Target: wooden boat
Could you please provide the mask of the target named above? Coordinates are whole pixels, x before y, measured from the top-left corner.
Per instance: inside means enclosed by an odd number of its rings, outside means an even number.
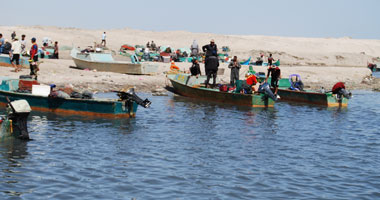
[[[324,106],[331,107],[347,107],[348,103],[348,99],[346,98],[338,99],[335,94],[334,96],[331,92],[326,93],[322,93],[314,91],[309,90],[301,91],[297,91],[283,88],[278,90],[278,95],[280,95],[280,100],[286,101],[297,102]]]
[[[12,67],[12,65],[10,61],[10,58],[8,54],[0,54],[0,66]],[[29,68],[29,58],[21,56],[19,61],[21,66],[27,68]]]
[[[181,95],[202,100],[218,102],[229,104],[240,105],[244,106],[257,107],[274,107],[274,101],[264,94],[247,94],[224,92],[220,92],[219,89],[212,89],[201,86],[207,78],[206,76],[200,76],[197,78],[188,74],[169,74],[167,76],[171,83],[175,92]]]
[[[100,53],[94,52],[82,53],[78,48],[73,48],[71,52],[71,56],[77,67],[81,69],[87,69],[100,71],[111,72],[122,73],[126,74],[147,75],[151,75],[156,74],[158,70],[158,66],[146,63],[134,63],[122,61],[115,61],[113,58],[111,53],[107,53],[101,52]]]
[[[7,100],[8,102],[8,106],[6,110],[6,115],[4,116],[0,116],[0,141],[2,141],[8,138],[13,136],[13,137],[25,140],[29,140],[29,134],[27,128],[27,120],[28,116],[31,111],[31,109],[29,105],[26,100],[19,100],[11,102],[8,98]]]
[[[332,107],[347,107],[348,102],[347,98],[338,99],[332,92],[325,92],[323,93],[311,90],[306,90],[302,91],[292,90],[290,88],[291,84],[289,80],[290,79],[283,78],[279,80],[279,87],[278,94],[280,97],[279,101],[284,101],[297,102],[323,106]],[[270,77],[268,80],[269,84],[271,80],[271,78]]]
[[[138,105],[148,108],[151,102],[148,99],[142,100],[131,90],[127,92],[118,92],[119,99],[90,99],[68,98],[52,98],[45,94],[34,93],[33,88],[30,94],[18,91],[20,81],[24,82],[27,81],[33,81],[35,80],[3,79],[0,88],[0,105],[6,106],[7,102],[6,97],[13,100],[25,99],[29,104],[33,110],[51,112],[62,114],[84,115],[88,116],[107,117],[120,117],[124,118],[135,117]],[[35,85],[31,85],[32,89]]]

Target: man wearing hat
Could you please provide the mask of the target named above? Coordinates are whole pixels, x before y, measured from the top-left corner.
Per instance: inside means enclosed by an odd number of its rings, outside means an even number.
[[[212,76],[213,78],[213,87],[215,87],[218,68],[219,64],[217,50],[217,46],[214,41],[213,38],[210,42],[210,44],[203,46],[202,49],[206,54],[205,59],[205,70],[207,77],[205,84],[206,87],[208,87],[209,81]]]
[[[13,55],[11,61],[12,66],[15,68],[15,72],[21,71],[21,66],[19,64],[20,55],[22,50],[21,46],[21,42],[19,41],[17,37],[16,38],[15,36],[14,41],[12,44],[12,51],[11,51]]]

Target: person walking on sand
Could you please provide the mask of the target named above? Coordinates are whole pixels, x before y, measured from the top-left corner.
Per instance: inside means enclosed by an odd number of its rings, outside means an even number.
[[[30,61],[29,59],[30,65],[30,74],[31,76],[35,76],[35,80],[37,80],[37,74],[38,68],[37,64],[38,58],[38,45],[36,43],[36,38],[33,37],[31,40],[32,46],[30,50]]]
[[[233,60],[232,60],[228,66],[231,70],[230,79],[230,85],[233,87],[235,85],[235,81],[239,80],[239,73],[241,66],[242,65],[238,62],[237,57],[238,56],[234,56]]]
[[[205,59],[205,70],[207,77],[205,84],[206,89],[207,88],[209,84],[209,81],[212,76],[213,80],[213,87],[215,87],[216,83],[217,72],[218,70],[219,64],[217,50],[217,45],[216,45],[214,40],[212,39],[210,42],[210,44],[206,45],[203,46],[202,49],[206,54]]]
[[[21,37],[21,42],[20,40],[21,46],[21,55],[22,55],[26,54],[25,50],[26,46],[26,40],[25,39],[26,35],[24,33]]]
[[[12,56],[11,63],[14,68],[15,68],[15,72],[21,71],[21,66],[19,64],[20,55],[22,50],[21,46],[21,42],[19,41],[17,37],[16,38],[15,36],[14,41],[12,44]]]
[[[12,42],[16,37],[16,32],[14,30],[13,33],[11,34]]]
[[[265,82],[267,82],[268,79],[271,74],[271,85],[274,89],[275,90],[274,94],[279,100],[280,96],[278,95],[277,95],[279,84],[278,85],[279,80],[281,77],[281,71],[279,67],[280,66],[276,66],[273,65],[269,66],[268,71]]]
[[[101,46],[102,44],[104,48],[106,45],[106,33],[105,31],[102,35],[102,39]]]
[[[55,41],[54,48],[53,58],[55,59],[59,59],[59,52],[58,41]]]

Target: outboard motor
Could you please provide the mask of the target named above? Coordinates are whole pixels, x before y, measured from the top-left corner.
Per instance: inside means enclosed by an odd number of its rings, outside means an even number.
[[[340,88],[337,93],[337,99],[339,100],[343,99],[341,98],[344,97],[348,99],[350,99],[352,95],[351,92],[349,92],[343,88]]]
[[[31,109],[27,101],[25,100],[18,100],[10,102],[8,99],[8,106],[12,109],[8,109],[8,119],[13,121],[12,122],[12,127],[14,131],[14,134],[17,134],[19,139],[28,140],[30,139],[27,127],[27,118],[31,111]]]
[[[151,103],[152,102],[147,99],[143,100],[135,94],[134,89],[135,88],[130,88],[127,92],[119,91],[115,91],[121,100],[131,102],[136,102],[137,104],[142,106],[146,108],[150,107]]]
[[[263,93],[269,96],[272,100],[276,101],[277,99],[277,97],[275,96],[270,88],[269,84],[266,82],[262,84],[259,87],[258,91],[261,93]]]

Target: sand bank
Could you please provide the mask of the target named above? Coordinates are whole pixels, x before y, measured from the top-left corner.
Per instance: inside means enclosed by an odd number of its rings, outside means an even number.
[[[100,42],[103,31],[107,31],[107,46],[117,52],[122,44],[143,45],[147,42],[154,40],[157,45],[169,45],[174,48],[189,47],[195,38],[200,45],[208,44],[211,38],[215,39],[218,46],[229,46],[232,51],[227,54],[236,55],[242,60],[251,56],[254,60],[261,53],[273,53],[275,59],[281,59],[281,66],[283,78],[294,73],[300,74],[305,85],[309,88],[318,89],[322,87],[329,88],[338,81],[344,81],[350,89],[379,89],[379,81],[375,79],[367,79],[372,74],[366,67],[368,61],[370,62],[380,56],[380,40],[362,40],[347,38],[299,38],[266,36],[222,35],[206,33],[193,33],[182,31],[159,32],[128,29],[98,30],[89,30],[74,28],[66,28],[42,26],[0,26],[0,31],[8,40],[12,31],[16,31],[17,35],[26,34],[29,41],[31,37],[36,37],[39,46],[43,37],[49,37],[53,41],[59,41],[60,47],[71,47],[75,46],[86,47],[92,45],[96,42]],[[71,84],[77,87],[94,91],[104,91],[115,90],[129,86],[134,86],[141,91],[151,91],[152,89],[164,87],[168,82],[163,72],[169,69],[170,63],[158,63],[161,73],[154,76],[141,76],[120,74],[108,72],[97,72],[80,70],[71,68],[74,64],[69,55],[70,50],[60,50],[60,60],[44,60],[40,67],[39,81],[47,84],[54,83],[58,85]],[[21,74],[28,74],[29,70],[17,73],[11,72],[11,68],[5,68],[1,67],[0,76],[11,76],[16,78]],[[219,77],[223,83],[229,83],[229,71],[226,64],[221,64],[220,68],[226,68],[224,75]],[[176,63],[180,68],[188,70],[190,63]],[[266,68],[255,66],[254,71],[266,72]],[[248,66],[243,66],[241,73],[241,78],[247,70]],[[204,67],[201,63],[201,69],[204,74]],[[30,48],[29,42],[26,49]],[[118,56],[117,60],[123,58]]]

